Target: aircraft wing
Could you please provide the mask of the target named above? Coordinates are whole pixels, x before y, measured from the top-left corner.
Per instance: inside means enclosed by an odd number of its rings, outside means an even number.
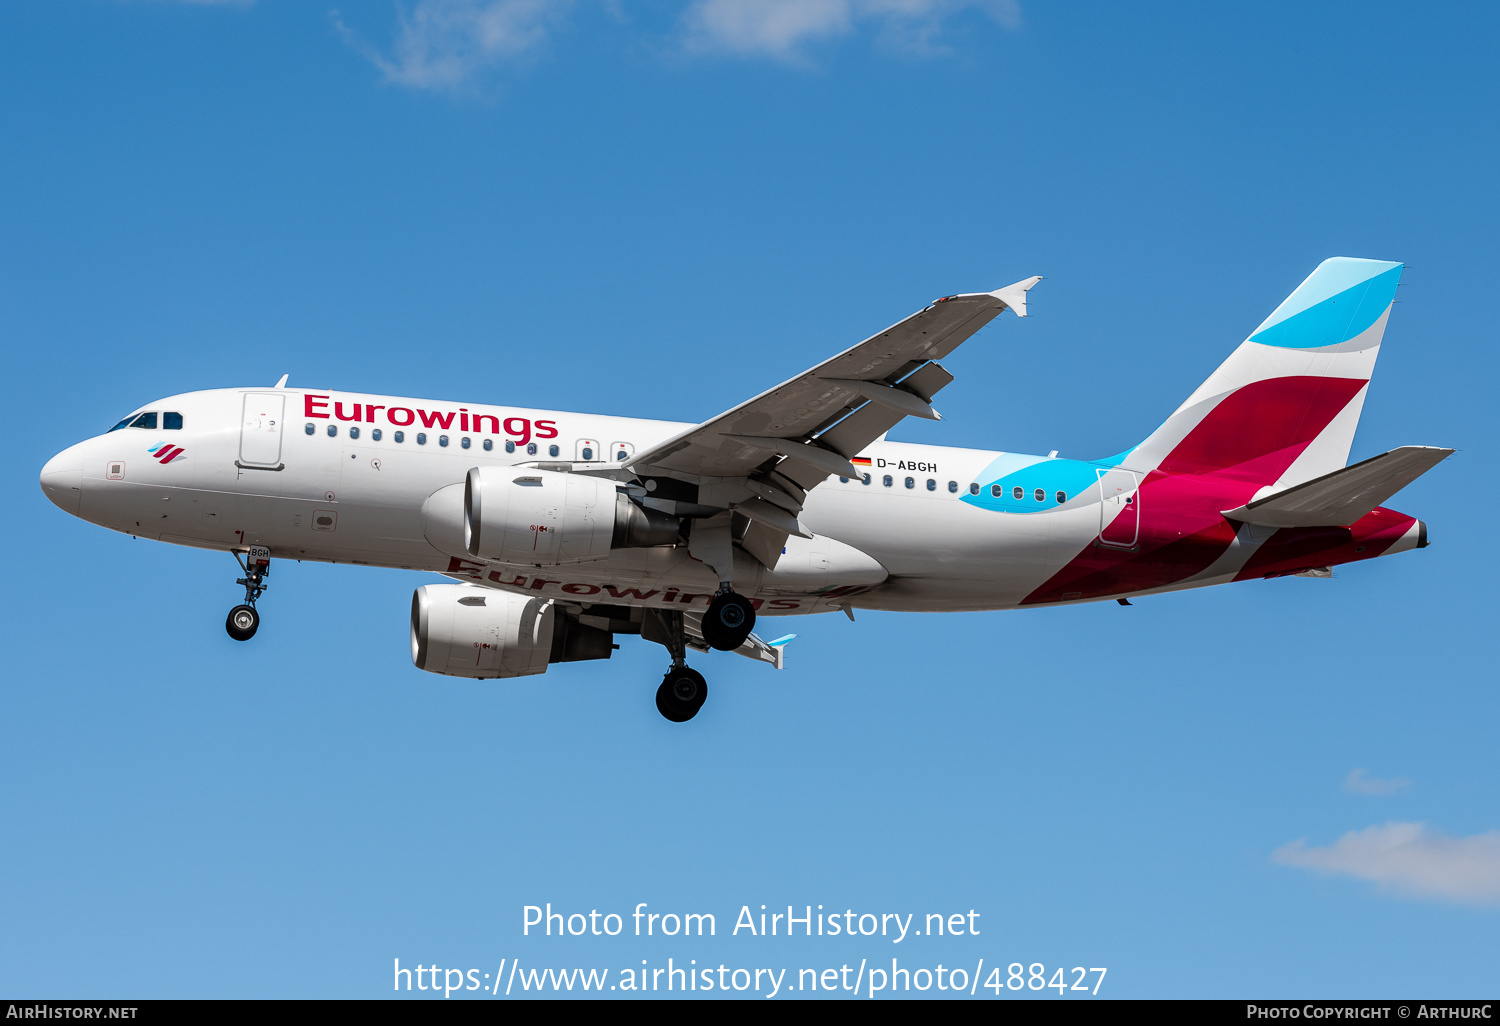
[[[1456,450],[1446,448],[1403,446],[1372,458],[1254,500],[1222,515],[1230,519],[1262,526],[1290,527],[1346,526],[1360,519]]]
[[[954,378],[934,361],[944,357],[1007,307],[1025,317],[1025,294],[1040,278],[1036,276],[994,292],[948,296],[825,362],[704,423],[637,455],[628,465],[635,473],[672,472],[683,478],[746,478],[772,462],[805,491],[830,475],[859,476],[847,460],[908,415],[940,419],[930,405],[931,397]]]
[[[730,579],[733,548],[741,549],[773,569],[789,534],[808,536],[797,520],[808,491],[830,476],[861,477],[849,459],[908,415],[941,419],[930,403],[934,394],[954,379],[938,362],[1007,307],[1024,317],[1026,292],[1041,279],[1037,275],[993,292],[947,296],[850,349],[712,419],[636,455],[624,467],[641,478],[669,477],[671,487],[641,500],[667,512],[696,517],[690,540],[690,554],[718,570],[721,581]]]
[[[789,534],[806,535],[797,520],[808,491],[830,476],[860,477],[849,459],[908,415],[940,420],[930,401],[953,377],[937,362],[1007,308],[1026,316],[1025,293],[1041,279],[1037,275],[993,292],[947,296],[848,350],[714,418],[636,455],[625,467],[641,478],[674,478],[673,487],[642,501],[668,511],[703,518],[728,510],[736,516],[698,527],[690,544],[694,556],[720,569],[721,579],[727,579],[732,543],[773,569]],[[693,490],[684,500],[682,483]]]

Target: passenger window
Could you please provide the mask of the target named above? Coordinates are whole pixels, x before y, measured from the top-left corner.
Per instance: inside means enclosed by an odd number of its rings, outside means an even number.
[[[356,426],[351,426],[349,429],[349,437],[352,439],[358,439],[360,436],[360,428]]]
[[[981,490],[979,484],[971,482],[969,489],[970,495],[979,495]]]
[[[465,436],[461,438],[461,448],[465,449],[469,449],[471,446],[471,440],[469,437]]]
[[[138,428],[152,429],[156,429],[157,425],[157,414],[154,412],[149,412],[138,415],[130,426]]]
[[[372,440],[379,442],[382,439],[383,435],[382,429],[376,428],[372,430]]]
[[[307,423],[305,426],[305,434],[310,436],[315,433],[315,426],[311,423]]]
[[[872,481],[872,476],[867,473],[862,476],[862,483],[865,485],[870,485]]]
[[[1002,489],[999,484],[991,485],[991,491],[992,497],[1000,497],[1002,494]]]
[[[1020,486],[1015,486],[1012,490],[1013,499],[1020,500],[1024,497],[1024,489]]]
[[[529,443],[526,448],[527,455],[536,455],[538,450],[537,443]]]
[[[393,441],[397,443],[402,443],[404,440],[404,432],[399,430],[398,430],[393,433]]]
[[[955,481],[950,481],[948,484],[948,491],[951,493],[956,494],[958,490],[958,483]]]
[[[507,440],[504,447],[506,453],[514,453],[516,449],[515,441]],[[488,450],[489,446],[487,443],[486,447]]]
[[[593,451],[592,447],[585,446],[582,450],[581,454],[584,461],[593,461]],[[553,449],[555,454],[556,447],[554,445]]]
[[[1063,491],[1058,491],[1055,496],[1057,504],[1064,504],[1067,500],[1067,494]]]
[[[840,477],[839,479],[840,483],[848,483],[850,479],[846,477]]]
[[[932,479],[928,479],[927,484],[927,491],[935,491],[937,486],[936,480]]]
[[[163,428],[171,430],[180,430],[183,426],[183,418],[181,412],[165,412],[163,415]]]
[[[910,477],[906,477],[904,480],[904,484],[907,489],[911,489],[914,488],[915,482],[914,478]]]
[[[623,462],[630,458],[633,454],[633,446],[626,442],[617,441],[612,443],[610,448],[613,453],[613,458],[615,462]]]
[[[493,446],[493,439],[484,439],[483,444],[483,448],[486,452],[492,450]]]
[[[554,444],[549,446],[548,453],[549,457],[556,457],[560,455],[560,450],[559,446]],[[585,459],[590,458],[586,456]]]
[[[884,475],[883,479],[883,483],[885,487],[891,487],[893,484],[893,477],[890,475]]]
[[[416,434],[416,443],[419,445],[425,445],[427,438],[426,434],[423,431]]]
[[[1034,501],[1041,502],[1045,501],[1045,493],[1044,489],[1038,488],[1034,492]]]
[[[440,447],[447,447],[449,443],[449,438],[445,435],[441,435],[439,438],[439,443]]]
[[[326,433],[328,437],[337,437],[337,426],[334,424],[329,424],[326,428]]]

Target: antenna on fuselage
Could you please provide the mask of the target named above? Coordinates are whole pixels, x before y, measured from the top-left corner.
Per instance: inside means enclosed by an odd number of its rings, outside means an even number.
[[[273,388],[280,389],[285,387],[289,378],[289,374],[283,374]]]

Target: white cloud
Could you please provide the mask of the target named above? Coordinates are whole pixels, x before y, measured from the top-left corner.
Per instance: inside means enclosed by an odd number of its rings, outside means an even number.
[[[1368,777],[1364,768],[1357,768],[1350,771],[1344,782],[1345,789],[1353,793],[1365,795],[1380,796],[1392,795],[1408,789],[1411,785],[1410,779],[1403,777],[1384,779]]]
[[[1328,847],[1307,847],[1303,839],[1276,849],[1271,856],[1274,863],[1304,868],[1328,875],[1345,875],[1374,882],[1382,889],[1402,895],[1468,904],[1500,904],[1500,830],[1467,837],[1451,837],[1420,823],[1390,823],[1347,833]]]
[[[466,84],[485,68],[517,59],[545,44],[557,23],[569,12],[570,0],[419,0],[410,11],[400,11],[396,40],[389,54],[367,44],[334,14],[335,23],[347,41],[380,68],[388,81],[426,89],[454,89]]]
[[[976,11],[1008,29],[1020,28],[1020,0],[685,0],[678,41],[691,52],[770,57],[794,63],[803,59],[802,47],[870,28],[884,47],[924,55],[942,52],[938,37],[954,16]],[[395,38],[389,48],[377,47],[346,25],[337,11],[332,12],[334,24],[346,41],[383,72],[387,81],[423,89],[452,90],[468,85],[486,69],[516,61],[545,46],[575,5],[573,0],[417,0],[409,7],[399,5]],[[628,22],[625,0],[599,0],[600,10],[619,24]],[[250,3],[254,0],[184,0],[196,3]]]
[[[789,61],[801,60],[804,45],[846,35],[862,24],[876,26],[881,43],[892,48],[924,54],[940,51],[935,40],[947,19],[966,10],[978,10],[1006,28],[1019,29],[1021,20],[1019,0],[692,0],[683,17],[685,46],[695,52],[724,52],[744,56],[766,56]]]

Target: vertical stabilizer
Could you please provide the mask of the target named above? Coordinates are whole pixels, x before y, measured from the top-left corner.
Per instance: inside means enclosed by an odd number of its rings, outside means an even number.
[[[1307,481],[1345,466],[1401,272],[1401,263],[1337,257],[1325,260],[1148,439],[1124,457],[1130,469],[1180,474],[1221,473],[1281,489]]]

